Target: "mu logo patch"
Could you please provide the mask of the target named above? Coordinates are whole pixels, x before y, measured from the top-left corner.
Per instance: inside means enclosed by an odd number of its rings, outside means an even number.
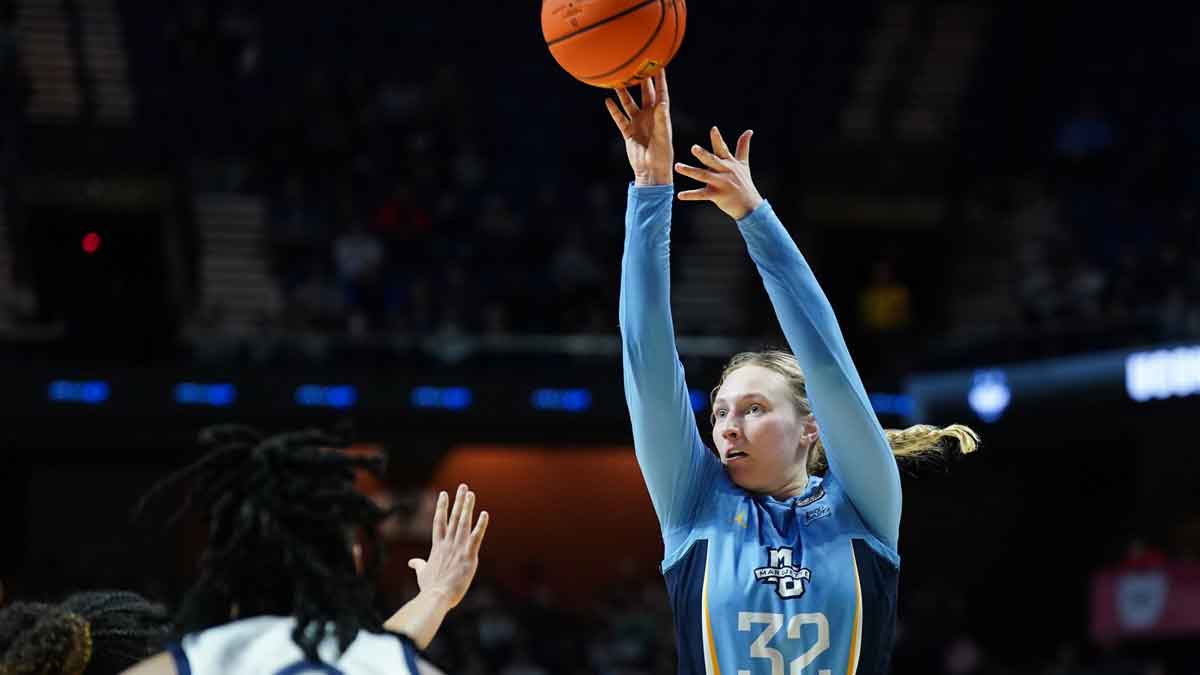
[[[774,584],[780,597],[788,599],[801,597],[805,591],[805,584],[811,582],[811,573],[809,569],[793,566],[793,550],[789,547],[781,547],[777,549],[769,547],[769,566],[754,569],[754,576],[757,581],[766,584]]]

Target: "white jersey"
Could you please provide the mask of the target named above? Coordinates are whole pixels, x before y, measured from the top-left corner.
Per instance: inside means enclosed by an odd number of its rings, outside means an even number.
[[[262,616],[237,621],[188,635],[170,648],[178,675],[296,675],[315,673],[329,675],[417,675],[436,671],[423,662],[418,666],[417,650],[408,639],[395,634],[361,631],[345,651],[339,654],[336,639],[332,634],[326,637],[318,647],[321,663],[309,661],[291,636],[297,622],[291,617]]]

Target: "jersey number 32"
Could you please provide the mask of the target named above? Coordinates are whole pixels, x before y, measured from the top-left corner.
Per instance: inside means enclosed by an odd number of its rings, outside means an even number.
[[[778,613],[738,612],[738,631],[743,632],[751,632],[753,626],[758,624],[766,626],[750,646],[750,657],[758,659],[766,659],[771,662],[771,675],[808,675],[803,672],[805,668],[813,663],[819,655],[830,647],[830,629],[828,620],[823,613],[803,613],[792,616],[787,623],[786,636],[788,640],[797,640],[801,638],[802,626],[810,624],[817,626],[817,640],[808,650],[790,662],[788,671],[785,671],[785,662],[783,654],[778,650],[767,645],[784,626],[785,616]],[[816,675],[831,675],[831,669],[820,669]],[[751,675],[751,671],[738,669],[738,675]]]

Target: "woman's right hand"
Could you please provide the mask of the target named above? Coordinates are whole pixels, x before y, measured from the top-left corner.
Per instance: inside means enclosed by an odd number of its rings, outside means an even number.
[[[612,99],[606,99],[606,105],[625,142],[628,158],[634,173],[634,181],[637,186],[668,185],[673,184],[673,151],[672,126],[669,108],[669,96],[665,68],[661,68],[653,77],[641,83],[641,106],[637,104],[625,87],[616,89],[620,106]]]

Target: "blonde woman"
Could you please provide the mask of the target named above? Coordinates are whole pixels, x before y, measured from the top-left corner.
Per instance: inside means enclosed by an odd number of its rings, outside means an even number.
[[[625,142],[635,181],[629,189],[620,302],[626,398],[632,421],[636,453],[660,523],[665,549],[662,568],[673,604],[680,673],[819,675],[887,672],[895,624],[901,489],[896,457],[941,454],[946,447],[970,453],[979,441],[970,428],[917,426],[901,431],[883,430],[873,412],[830,305],[803,256],[753,182],[749,164],[751,132],[742,133],[732,153],[715,127],[711,131],[711,150],[691,146],[700,167],[673,163],[669,93],[665,71],[642,84],[640,106],[624,89],[605,103]],[[710,201],[735,220],[761,276],[792,352],[742,353],[732,358],[712,394],[713,452],[706,448],[696,425],[674,339],[669,302],[669,240],[674,171],[703,184],[678,195],[682,201]]]

